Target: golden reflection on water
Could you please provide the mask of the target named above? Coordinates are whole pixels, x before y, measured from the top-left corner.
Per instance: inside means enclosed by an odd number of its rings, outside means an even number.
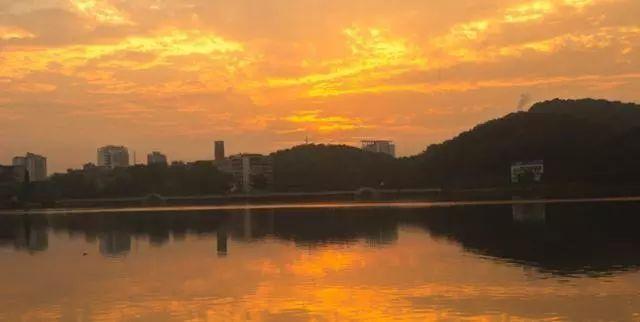
[[[220,256],[217,245],[222,241],[214,234],[172,234],[164,237],[134,237],[128,242],[118,241],[119,236],[103,237],[96,243],[84,236],[49,230],[47,251],[30,253],[0,247],[0,321],[360,321],[437,321],[460,320],[497,321],[610,319],[637,319],[640,312],[640,274],[635,271],[592,277],[575,277],[550,274],[531,267],[471,253],[454,240],[438,237],[415,227],[400,225],[394,242],[377,244],[361,239],[349,242],[309,244],[274,238],[253,239],[249,230],[246,236],[226,239],[226,256]],[[101,256],[110,246],[127,248],[124,254],[114,251],[115,256]]]

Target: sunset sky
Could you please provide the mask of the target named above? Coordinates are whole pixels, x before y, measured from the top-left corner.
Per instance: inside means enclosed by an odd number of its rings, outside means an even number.
[[[50,173],[96,161],[96,147],[108,144],[125,145],[136,151],[140,162],[150,150],[161,150],[172,160],[212,159],[214,139],[226,140],[228,152],[268,152],[302,143],[307,135],[312,142],[356,144],[362,138],[395,139],[400,155],[413,155],[478,123],[516,110],[521,95],[537,100],[590,97],[640,102],[640,0],[401,0],[25,0],[0,0],[0,164],[10,163],[11,157],[30,151],[48,156]]]

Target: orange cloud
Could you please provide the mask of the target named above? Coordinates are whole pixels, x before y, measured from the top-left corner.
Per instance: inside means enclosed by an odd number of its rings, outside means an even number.
[[[320,116],[321,111],[317,110],[313,111],[300,111],[293,115],[284,118],[284,120],[294,123],[299,123],[321,132],[330,132],[342,130],[349,130],[372,127],[368,125],[365,125],[361,119],[357,118],[350,118],[343,116]]]
[[[26,39],[35,38],[34,34],[21,28],[10,26],[0,26],[0,40]]]
[[[119,25],[132,24],[129,18],[125,16],[122,12],[105,0],[70,0],[71,4],[82,14],[95,20],[100,23]]]
[[[306,95],[313,97],[333,95],[342,91],[346,88],[362,87],[372,81],[386,78],[406,71],[424,66],[426,62],[415,47],[410,45],[403,38],[393,38],[386,31],[375,28],[364,29],[354,27],[343,30],[346,38],[346,45],[349,49],[349,55],[341,59],[328,60],[317,63],[312,68],[326,70],[318,73],[314,73],[297,78],[279,79],[268,79],[268,87],[305,86]]]
[[[61,69],[70,74],[75,73],[77,69],[94,60],[102,58],[112,58],[98,67],[114,67],[140,69],[162,66],[166,66],[172,58],[191,55],[210,55],[210,58],[221,58],[230,53],[241,52],[244,47],[239,43],[227,40],[213,34],[195,30],[188,30],[168,29],[149,36],[139,36],[129,37],[115,43],[90,45],[78,45],[59,48],[29,49],[19,49],[7,51],[1,56],[5,63],[0,70],[0,76],[9,77],[19,77],[31,72],[47,70],[52,62],[61,65]],[[156,55],[155,59],[145,63],[129,63],[125,60],[120,59],[116,60],[116,54],[125,52],[143,53]],[[189,69],[189,65],[173,67]]]

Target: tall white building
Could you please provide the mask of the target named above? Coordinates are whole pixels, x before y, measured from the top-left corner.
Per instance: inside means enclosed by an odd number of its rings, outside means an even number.
[[[129,153],[127,148],[123,146],[114,146],[110,145],[99,148],[97,152],[97,160],[98,166],[105,167],[112,169],[119,167],[127,167],[130,165],[129,160]]]
[[[38,181],[43,181],[47,179],[47,161],[46,157],[39,155],[31,153],[27,153],[26,156],[18,156],[13,158],[12,162],[14,166],[19,166],[24,167],[28,173],[29,177],[29,181],[33,182]]]
[[[362,150],[372,152],[380,153],[384,153],[395,157],[396,154],[395,149],[395,145],[392,141],[384,140],[362,140]]]

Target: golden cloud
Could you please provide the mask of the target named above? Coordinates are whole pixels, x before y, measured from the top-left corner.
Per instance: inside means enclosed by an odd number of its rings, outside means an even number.
[[[100,23],[116,25],[121,25],[132,24],[131,20],[127,17],[119,10],[107,1],[103,0],[71,0],[71,3],[74,8],[82,14]]]
[[[344,87],[360,87],[373,80],[386,78],[392,75],[408,71],[426,65],[425,61],[416,48],[410,45],[403,38],[393,38],[385,31],[375,28],[365,29],[354,27],[343,30],[346,40],[346,45],[349,49],[349,55],[343,58],[316,63],[315,69],[326,69],[325,72],[310,74],[299,78],[273,79],[268,79],[268,85],[273,88],[293,86],[305,86],[306,94],[311,97],[317,97],[333,95],[344,91]]]
[[[34,34],[30,32],[18,27],[8,26],[0,26],[0,40],[26,39],[36,38]]]
[[[343,116],[320,116],[321,110],[314,110],[312,111],[300,111],[283,119],[289,122],[303,124],[313,130],[321,132],[332,132],[342,130],[350,130],[366,128],[370,128],[372,126],[366,124],[359,118],[351,118]]]
[[[244,51],[243,45],[237,42],[227,40],[214,34],[196,30],[190,30],[168,29],[149,36],[134,36],[109,44],[83,45],[77,45],[58,48],[18,48],[0,53],[0,59],[4,62],[0,67],[0,77],[15,78],[20,78],[35,72],[47,71],[54,65],[59,67],[56,71],[66,75],[80,77],[90,81],[99,81],[106,85],[122,84],[112,78],[113,72],[119,70],[141,70],[157,68],[163,69],[190,70],[194,67],[188,63],[172,64],[177,58],[197,55],[206,56],[207,63],[213,63],[221,69],[228,69],[245,62],[235,55]],[[128,53],[147,54],[149,59],[141,61],[122,59],[121,53]]]

